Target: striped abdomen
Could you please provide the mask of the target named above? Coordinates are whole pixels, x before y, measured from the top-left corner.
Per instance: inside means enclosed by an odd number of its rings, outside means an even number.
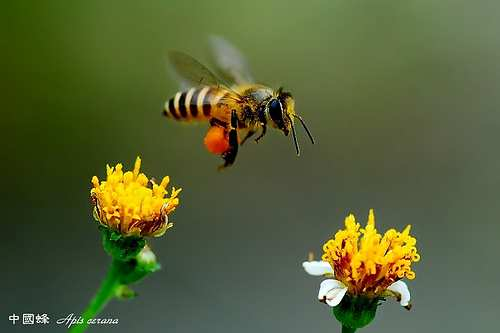
[[[179,92],[172,98],[165,103],[164,111],[163,112],[166,117],[184,121],[205,120],[214,117],[214,110],[218,105],[219,101],[226,95],[227,91],[222,88],[205,86],[206,87],[194,88],[183,92]]]

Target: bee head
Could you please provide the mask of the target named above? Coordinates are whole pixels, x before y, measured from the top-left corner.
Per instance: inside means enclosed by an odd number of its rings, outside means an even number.
[[[280,87],[267,103],[267,110],[272,126],[281,130],[287,137],[291,130],[297,154],[300,155],[300,151],[296,135],[294,124],[294,119],[297,117],[306,131],[312,143],[314,144],[314,140],[303,119],[295,113],[295,105],[293,97],[289,92],[284,92]]]
[[[291,129],[292,125],[291,113],[294,113],[294,101],[290,93],[283,92],[281,88],[269,99],[267,105],[267,109],[270,120],[271,126],[280,130],[281,130],[287,137]]]

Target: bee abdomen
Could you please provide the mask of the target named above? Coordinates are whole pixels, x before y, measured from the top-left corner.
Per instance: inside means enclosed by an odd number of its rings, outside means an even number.
[[[208,87],[196,88],[191,88],[190,90],[183,92],[179,92],[172,98],[165,103],[163,114],[167,117],[183,121],[206,120],[211,118],[211,113],[212,109],[222,97],[218,89],[206,86]]]

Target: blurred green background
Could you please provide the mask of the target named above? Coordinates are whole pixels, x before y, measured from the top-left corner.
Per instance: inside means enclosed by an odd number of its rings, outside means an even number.
[[[15,1],[2,3],[1,17],[2,175],[2,294],[0,328],[2,332],[36,330],[9,323],[9,313],[46,313],[54,320],[82,310],[104,276],[109,259],[103,252],[89,202],[90,177],[105,175],[105,163],[124,162],[129,169],[138,154],[143,158],[143,170],[151,176],[171,175],[172,185],[183,187],[181,206],[174,215],[175,228],[151,243],[164,268],[136,287],[139,297],[130,302],[113,301],[100,317],[120,318],[120,326],[95,327],[94,332],[277,332],[339,332],[339,324],[331,317],[329,308],[315,300],[320,280],[305,274],[300,266],[310,249],[319,254],[324,241],[342,225],[345,215],[352,211],[364,224],[369,208],[375,209],[379,230],[412,224],[422,259],[415,267],[417,278],[409,283],[414,307],[409,313],[392,301],[380,308],[375,322],[362,332],[494,332],[499,317],[499,186],[500,74],[499,1],[373,1],[232,1]],[[258,79],[275,87],[283,85],[295,95],[297,111],[305,117],[318,142],[312,147],[301,131],[302,157],[296,158],[291,140],[273,130],[257,145],[251,143],[241,149],[236,165],[223,173],[215,171],[221,160],[206,151],[202,143],[206,125],[192,126],[165,120],[160,114],[164,101],[175,93],[178,85],[167,75],[166,50],[182,50],[205,62],[208,58],[207,35],[220,34],[238,46],[248,58]],[[43,331],[62,331],[62,327],[52,324]]]

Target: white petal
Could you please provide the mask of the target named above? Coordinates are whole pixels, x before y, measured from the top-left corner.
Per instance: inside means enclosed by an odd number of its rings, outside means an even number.
[[[323,300],[326,295],[330,290],[335,289],[341,289],[346,287],[343,283],[337,280],[333,279],[325,279],[327,280],[323,280],[320,284],[320,287],[318,295],[318,300]]]
[[[330,290],[327,294],[325,300],[328,305],[332,307],[337,306],[341,301],[345,295],[347,291],[348,287],[343,287],[345,288],[338,289],[338,288]]]
[[[337,280],[333,279],[328,279],[321,282],[319,291],[318,296],[319,301],[325,301],[329,306],[333,307],[339,304],[347,291],[347,287],[341,282]]]
[[[410,297],[410,293],[408,288],[405,282],[401,281],[396,281],[387,288],[387,289],[400,295],[400,304],[405,307],[409,305]]]
[[[334,274],[334,272],[331,266],[328,262],[322,261],[307,261],[302,263],[303,268],[306,272],[307,273],[314,276],[321,276],[327,274]]]

